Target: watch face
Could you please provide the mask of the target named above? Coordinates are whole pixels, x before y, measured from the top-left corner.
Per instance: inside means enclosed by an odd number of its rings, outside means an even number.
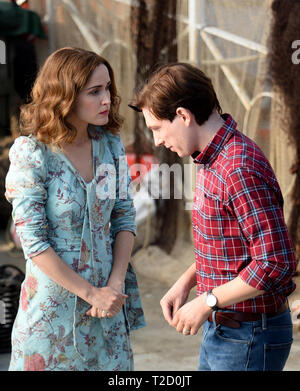
[[[209,307],[213,307],[217,304],[217,300],[215,296],[213,294],[209,294],[207,297],[207,301],[206,299],[207,304]]]

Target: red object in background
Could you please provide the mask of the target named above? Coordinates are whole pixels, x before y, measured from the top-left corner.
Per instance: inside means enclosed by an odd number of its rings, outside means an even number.
[[[16,1],[19,6],[25,9],[29,9],[29,1],[27,0],[21,1],[23,0],[18,1],[18,0]]]
[[[126,154],[127,158],[127,161],[129,166],[130,172],[132,179],[133,180],[137,178],[141,175],[141,179],[143,179],[143,177],[146,173],[150,171],[152,167],[152,164],[158,164],[158,160],[155,156],[150,154],[146,154],[140,155],[139,159],[137,161],[137,157],[136,154],[132,153],[128,153]],[[137,172],[137,170],[132,167],[135,164],[141,164],[145,166],[145,169],[143,173]]]

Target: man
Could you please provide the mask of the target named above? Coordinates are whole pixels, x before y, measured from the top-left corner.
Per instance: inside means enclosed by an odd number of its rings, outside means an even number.
[[[192,217],[196,262],[188,268],[162,299],[160,304],[165,318],[169,324],[185,335],[195,335],[203,324],[203,332],[198,370],[282,370],[288,357],[292,341],[292,325],[286,297],[296,288],[292,278],[296,268],[296,262],[292,244],[284,220],[282,195],[274,173],[268,161],[256,144],[237,130],[235,120],[228,114],[223,114],[210,79],[197,68],[185,63],[176,63],[163,66],[154,73],[137,96],[132,108],[142,111],[148,128],[153,132],[155,145],[169,148],[181,157],[192,156],[198,168],[196,190]],[[190,290],[197,284],[197,297],[186,303]]]

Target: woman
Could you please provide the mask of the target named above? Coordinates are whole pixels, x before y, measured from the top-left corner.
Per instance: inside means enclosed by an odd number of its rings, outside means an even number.
[[[26,276],[22,285],[19,308],[12,332],[12,352],[9,370],[133,370],[133,363],[128,331],[145,326],[135,274],[129,262],[136,228],[133,201],[129,196],[120,198],[118,190],[122,179],[119,175],[119,157],[124,155],[124,148],[118,132],[122,122],[119,112],[120,99],[117,94],[112,68],[107,61],[95,53],[76,48],[63,48],[53,53],[47,60],[40,71],[33,88],[31,102],[22,107],[21,116],[22,135],[16,139],[10,151],[11,164],[6,180],[6,197],[13,205],[13,217],[26,259]],[[108,188],[115,184],[115,197],[100,189]],[[129,180],[126,169],[126,185],[128,190]],[[105,170],[109,165],[116,170]]]

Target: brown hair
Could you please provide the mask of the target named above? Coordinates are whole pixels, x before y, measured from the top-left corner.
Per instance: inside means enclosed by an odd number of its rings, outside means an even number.
[[[198,124],[201,125],[206,122],[215,108],[221,115],[222,111],[211,81],[201,70],[196,67],[186,63],[171,63],[160,67],[155,71],[139,93],[137,93],[135,101],[129,106],[139,111],[143,108],[147,108],[159,119],[166,119],[172,122],[176,115],[176,108],[183,107],[189,110],[193,113]]]
[[[31,134],[35,135],[37,139],[45,143],[53,146],[62,142],[72,142],[76,135],[76,130],[66,119],[75,102],[77,96],[87,83],[90,76],[97,66],[103,64],[107,67],[111,81],[110,87],[111,101],[111,106],[108,123],[101,127],[115,134],[118,131],[124,119],[119,114],[120,98],[117,93],[113,71],[108,61],[93,52],[78,48],[65,47],[56,51],[49,56],[39,72],[31,92],[31,101],[21,107],[20,122],[21,133],[26,135]]]

